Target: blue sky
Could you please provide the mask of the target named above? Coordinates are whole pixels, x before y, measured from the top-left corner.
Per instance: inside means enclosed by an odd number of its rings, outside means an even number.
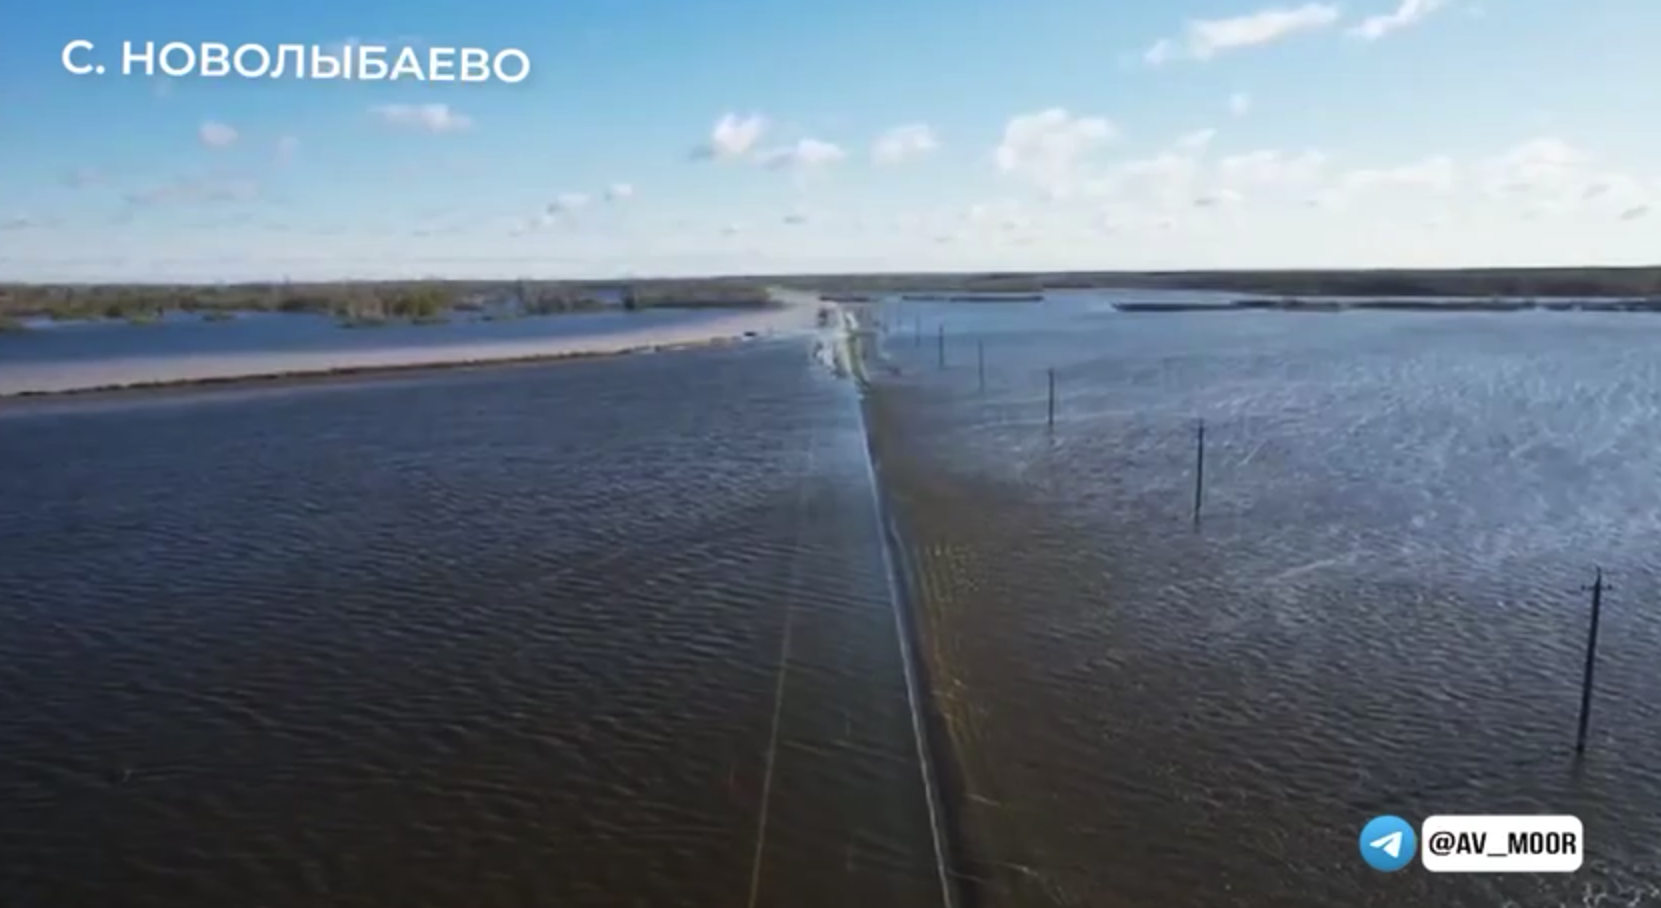
[[[848,0],[810,5],[769,0],[572,0],[551,4],[434,0],[204,4],[182,0],[60,0],[11,19],[0,37],[0,280],[201,280],[417,276],[591,276],[854,270],[1422,266],[1661,262],[1661,123],[1653,116],[1661,6],[1648,0],[1351,0],[1339,4],[1196,0],[1132,5],[1070,0]],[[121,76],[122,41],[341,44],[522,49],[533,63],[530,78],[515,84]],[[106,75],[70,75],[60,62],[64,44],[79,37],[96,43],[81,59],[107,65]]]

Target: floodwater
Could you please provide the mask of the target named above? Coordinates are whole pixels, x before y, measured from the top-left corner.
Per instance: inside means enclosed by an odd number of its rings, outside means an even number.
[[[663,309],[586,312],[496,320],[458,312],[450,323],[431,325],[397,323],[348,329],[333,318],[306,314],[244,313],[229,321],[213,321],[175,312],[154,324],[134,325],[118,321],[55,323],[35,320],[26,331],[0,334],[0,396],[216,379],[327,372],[332,370],[446,364],[623,351],[755,334],[794,333],[811,326],[813,308],[796,306],[761,309]]]
[[[1139,906],[1650,905],[1661,902],[1661,564],[1661,321],[1646,315],[1299,313],[1118,314],[1084,294],[1040,304],[886,305],[888,359],[868,414],[886,494],[905,532],[937,700],[949,733],[965,833],[986,904]],[[1380,812],[1419,821],[1435,813],[1571,813],[1583,818],[1590,852],[1579,874],[1538,876],[1379,874],[1359,860],[1357,834]],[[1573,753],[1594,565],[1608,573],[1590,740],[1582,762]],[[1192,525],[1197,419],[1207,422],[1203,521]],[[1055,427],[1048,427],[1048,369],[1056,373]]]
[[[0,903],[10,908],[106,905],[194,908],[353,906],[821,906],[938,904],[939,880],[855,389],[830,377],[797,342],[325,385],[32,402],[0,414]]]
[[[886,304],[885,360],[863,403],[794,341],[638,357],[296,386],[13,402],[0,421],[0,904],[169,906],[937,906],[943,904],[925,765],[943,778],[947,849],[970,906],[1623,906],[1661,903],[1661,536],[1661,317],[1557,313],[1113,313],[1107,295],[1076,293],[1042,303]],[[1376,813],[1576,813],[1590,841],[1585,869],[1563,876],[1380,875],[1360,861],[1358,831]],[[1583,760],[1572,752],[1593,565],[1609,574],[1591,737]],[[888,563],[892,554],[905,581],[900,613],[917,619],[928,709],[941,731],[920,756]],[[900,548],[884,551],[866,449],[868,437]],[[1196,419],[1207,423],[1203,522],[1192,524]],[[1057,387],[1054,427],[1047,425],[1048,369]]]

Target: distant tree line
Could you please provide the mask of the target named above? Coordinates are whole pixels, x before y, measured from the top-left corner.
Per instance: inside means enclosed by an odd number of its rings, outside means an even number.
[[[152,320],[167,312],[190,312],[221,318],[233,312],[265,311],[322,314],[350,322],[439,321],[467,311],[499,315],[544,315],[606,308],[755,307],[771,305],[769,286],[857,295],[883,293],[1028,294],[1057,289],[1210,290],[1278,296],[1358,296],[1406,299],[1435,297],[1586,298],[1637,298],[1661,296],[1661,267],[1630,268],[1421,270],[998,273],[747,276],[695,279],[658,279],[624,282],[528,280],[206,284],[0,284],[0,331],[17,330],[24,318]]]
[[[519,315],[545,315],[613,307],[632,309],[675,307],[757,307],[771,304],[764,283],[733,281],[650,281],[624,285],[597,282],[515,281],[434,281],[201,284],[0,284],[0,330],[18,328],[23,318],[152,320],[168,312],[198,313],[211,317],[237,312],[275,312],[329,315],[351,322],[403,321],[438,321],[460,312],[500,312]]]
[[[945,294],[1019,294],[1066,289],[1174,290],[1237,292],[1285,297],[1308,296],[1338,296],[1416,298],[1436,297],[1593,298],[1638,298],[1661,295],[1661,267],[1624,268],[1544,268],[1534,269],[1102,272],[833,275],[805,275],[771,279],[776,284],[798,289],[854,294],[922,292]]]

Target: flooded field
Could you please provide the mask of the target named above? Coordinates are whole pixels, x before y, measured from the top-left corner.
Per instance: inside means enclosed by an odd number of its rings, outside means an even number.
[[[1039,303],[883,304],[882,361],[863,400],[805,341],[314,385],[11,402],[0,424],[0,904],[168,906],[942,906],[941,850],[969,906],[1629,906],[1661,903],[1661,572],[1661,323],[1648,316],[1574,313],[1115,313],[1110,295],[1078,293]],[[1585,869],[1569,876],[1380,875],[1359,860],[1355,836],[1376,813],[1577,813],[1590,841]],[[1589,751],[1572,755],[1593,566],[1610,576]],[[919,748],[890,559],[922,664],[934,740]],[[1192,522],[1197,420],[1207,424],[1203,520]],[[928,799],[925,773],[941,772],[942,805]],[[898,545],[884,548],[879,493]]]
[[[791,344],[323,386],[32,403],[0,416],[0,905],[13,906],[556,906],[937,905],[938,877],[855,394]]]
[[[884,488],[905,530],[936,692],[963,781],[956,794],[987,905],[1643,905],[1661,900],[1661,617],[1650,606],[1661,594],[1661,378],[1654,363],[1661,325],[1645,316],[1217,313],[1126,315],[1087,296],[1031,306],[887,306],[889,364],[868,407]],[[1357,856],[1356,834],[1373,814],[1577,813],[1590,841],[1585,869],[1571,876],[1455,876],[1371,871]],[[1590,747],[1579,765],[1572,756],[1593,566],[1601,564],[1617,587],[1606,602]],[[1204,520],[1191,525],[1198,419],[1208,425]],[[1056,373],[1056,424],[1048,428],[1048,369]]]

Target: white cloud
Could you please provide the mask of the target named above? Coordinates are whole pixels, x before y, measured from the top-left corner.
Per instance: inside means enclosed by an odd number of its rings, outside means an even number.
[[[1590,176],[1581,191],[1580,198],[1583,202],[1624,207],[1643,205],[1651,199],[1651,193],[1643,182],[1629,174],[1610,170]]]
[[[1400,0],[1399,4],[1393,11],[1368,17],[1348,31],[1349,35],[1368,41],[1379,40],[1394,32],[1420,23],[1434,13],[1448,5],[1448,0]]]
[[[876,140],[872,149],[872,159],[879,164],[898,164],[927,154],[939,148],[938,138],[930,126],[918,123],[893,127]]]
[[[804,138],[793,144],[770,150],[760,156],[761,163],[765,166],[778,169],[795,168],[813,168],[825,166],[842,161],[846,156],[846,152],[837,145],[812,138]]]
[[[1004,199],[973,204],[958,214],[959,226],[963,228],[962,235],[966,238],[970,235],[993,237],[1024,231],[1033,225],[1034,220],[1018,200]]]
[[[1242,117],[1248,114],[1252,106],[1252,98],[1247,92],[1235,92],[1229,98],[1229,112],[1236,117]]]
[[[1122,162],[1087,185],[1094,195],[1115,196],[1128,192],[1134,195],[1149,197],[1167,209],[1186,207],[1193,199],[1200,175],[1203,156],[1217,135],[1216,130],[1204,129],[1183,135],[1174,141],[1168,150],[1150,156]]]
[[[387,125],[437,134],[467,130],[474,124],[471,118],[442,103],[420,104],[422,105],[398,104],[379,105],[371,108],[371,113]]]
[[[1415,162],[1388,168],[1368,168],[1352,170],[1342,175],[1339,186],[1345,193],[1357,193],[1387,188],[1421,189],[1437,192],[1451,191],[1458,181],[1458,168],[1452,160],[1445,156],[1433,156]]]
[[[624,183],[614,183],[606,189],[604,196],[607,201],[616,202],[626,201],[634,196],[636,191],[632,184]]]
[[[1560,137],[1542,136],[1521,143],[1479,164],[1484,189],[1488,195],[1497,198],[1527,197],[1559,205],[1566,204],[1573,196],[1583,196],[1587,185],[1597,181],[1591,169],[1594,160],[1590,154]]]
[[[211,148],[225,148],[235,143],[238,137],[238,131],[225,123],[211,122],[205,122],[199,127],[198,134],[199,141],[205,146]]]
[[[299,151],[300,143],[297,137],[291,135],[281,137],[276,144],[276,153],[279,163],[290,163]]]
[[[546,214],[555,215],[577,211],[587,206],[591,200],[587,194],[574,192],[569,192],[561,194],[546,206]]]
[[[1197,197],[1194,201],[1194,207],[1203,208],[1214,208],[1237,205],[1244,201],[1243,195],[1237,191],[1225,188]]]
[[[1316,150],[1308,150],[1294,153],[1277,150],[1259,150],[1223,158],[1218,164],[1218,175],[1228,184],[1284,187],[1305,185],[1318,181],[1328,161],[1326,154]]]
[[[1060,107],[1014,117],[1007,122],[1001,142],[994,152],[994,161],[1001,172],[1034,185],[1055,196],[1071,195],[1083,177],[1081,168],[1090,153],[1116,136],[1117,130],[1111,122],[1101,117],[1075,116]]]
[[[1179,59],[1208,60],[1224,52],[1272,43],[1299,33],[1329,28],[1338,21],[1340,14],[1338,6],[1322,3],[1308,3],[1298,6],[1277,6],[1230,18],[1187,21],[1181,39],[1162,38],[1143,53],[1144,62],[1156,66]]]
[[[1183,135],[1176,141],[1175,145],[1178,150],[1191,153],[1200,153],[1207,149],[1217,136],[1217,130],[1206,128]]]
[[[1139,195],[1149,195],[1166,208],[1182,206],[1192,195],[1199,173],[1199,160],[1192,152],[1170,151],[1124,163],[1100,185],[1104,194],[1116,194],[1124,189]]]
[[[694,151],[694,157],[713,160],[731,160],[743,157],[754,148],[768,128],[767,120],[759,114],[743,116],[733,113],[726,113],[712,127],[709,139]]]

